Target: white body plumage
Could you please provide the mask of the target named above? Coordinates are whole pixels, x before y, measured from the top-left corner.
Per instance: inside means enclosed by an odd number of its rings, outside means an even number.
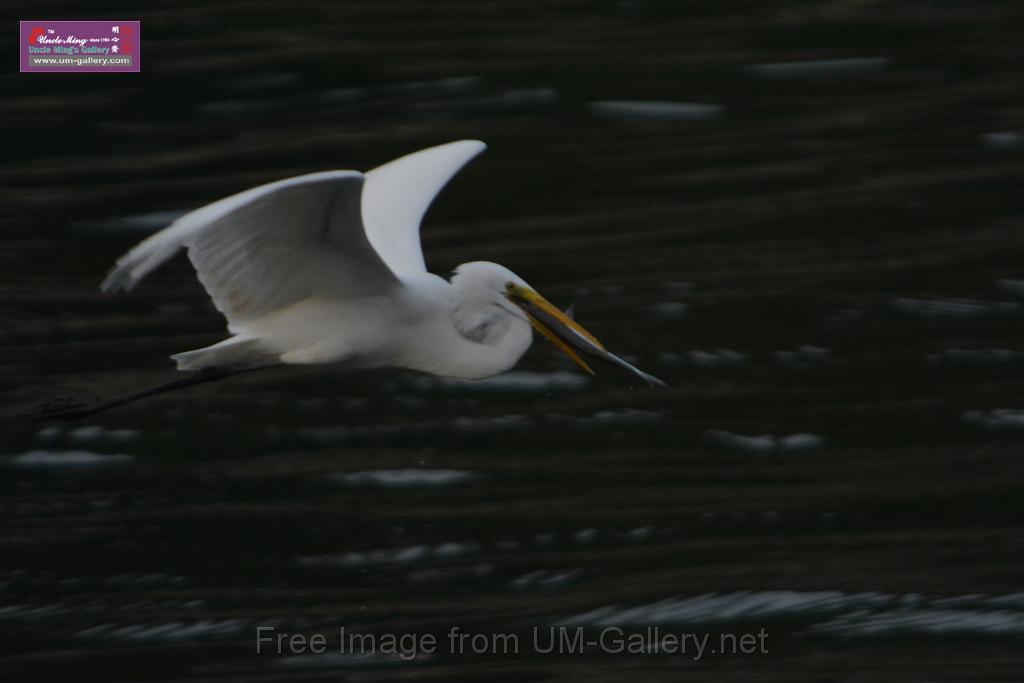
[[[102,285],[105,290],[128,289],[185,246],[203,284],[227,320],[233,336],[213,346],[173,356],[182,370],[276,364],[342,363],[357,367],[398,366],[452,377],[477,378],[497,374],[513,366],[530,345],[532,333],[525,314],[507,301],[503,293],[507,282],[526,283],[512,272],[498,264],[476,263],[459,268],[451,283],[427,271],[419,244],[419,223],[434,197],[457,170],[486,147],[479,141],[460,141],[411,154],[365,174],[349,171],[316,173],[255,188],[193,211],[131,250],[118,263]]]

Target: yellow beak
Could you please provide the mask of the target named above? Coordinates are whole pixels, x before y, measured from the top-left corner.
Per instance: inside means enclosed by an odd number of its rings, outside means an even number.
[[[608,351],[601,342],[571,318],[530,288],[509,283],[506,287],[506,296],[526,313],[532,326],[567,355],[586,372],[592,375],[596,374],[578,354],[578,350],[630,371],[650,386],[667,387],[663,381],[643,371],[616,355]]]
[[[524,310],[532,326],[546,338],[567,355],[586,372],[592,375],[596,374],[592,369],[563,338],[566,332],[571,331],[598,349],[604,351],[605,347],[595,337],[538,293],[533,290],[510,283],[506,289],[506,294],[510,300]]]

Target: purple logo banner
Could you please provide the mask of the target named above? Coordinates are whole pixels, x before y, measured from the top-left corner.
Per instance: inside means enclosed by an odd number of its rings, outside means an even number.
[[[140,21],[62,21],[39,20],[20,22],[20,72],[139,72],[141,63],[141,34]]]

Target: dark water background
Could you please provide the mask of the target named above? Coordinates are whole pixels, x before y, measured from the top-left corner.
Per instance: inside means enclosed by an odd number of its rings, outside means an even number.
[[[1024,201],[1020,198],[1024,152],[1024,6],[1010,2],[410,2],[186,2],[158,9],[110,2],[96,16],[143,20],[141,75],[0,75],[3,151],[0,167],[0,383],[5,416],[60,394],[111,395],[170,378],[168,355],[219,340],[224,326],[181,257],[124,297],[103,296],[96,287],[114,257],[177,213],[261,182],[327,168],[366,169],[412,150],[460,138],[483,138],[491,148],[453,181],[429,213],[422,234],[429,267],[442,274],[463,261],[488,259],[510,266],[620,352],[673,385],[663,392],[639,388],[612,368],[587,382],[550,346],[537,344],[511,378],[469,387],[396,372],[272,371],[164,397],[71,425],[6,424],[1,434],[0,663],[4,680],[666,680],[1019,680],[1024,670],[1024,415]],[[520,633],[556,623],[718,634],[767,631],[767,655],[576,654],[438,655],[411,663],[387,656],[286,657],[255,654],[256,627],[336,637],[339,626],[362,633]],[[714,105],[674,109],[596,105],[611,99]],[[46,17],[88,18],[75,3],[46,3]],[[38,4],[8,3],[13,18],[39,17]]]

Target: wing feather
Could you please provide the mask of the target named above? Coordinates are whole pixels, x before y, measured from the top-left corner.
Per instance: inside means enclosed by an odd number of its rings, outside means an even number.
[[[426,272],[419,232],[421,221],[430,205],[440,191],[465,164],[486,149],[485,143],[474,140],[462,140],[429,148],[401,157],[367,172],[362,200],[363,219],[369,241],[392,271],[400,276]]]
[[[137,245],[120,259],[100,287],[107,291],[127,290],[185,246],[201,282],[230,324],[245,322],[311,296],[342,297],[379,292],[400,282],[370,244],[363,226],[361,204],[365,177],[356,171],[330,171],[291,178],[244,191],[191,212]]]

